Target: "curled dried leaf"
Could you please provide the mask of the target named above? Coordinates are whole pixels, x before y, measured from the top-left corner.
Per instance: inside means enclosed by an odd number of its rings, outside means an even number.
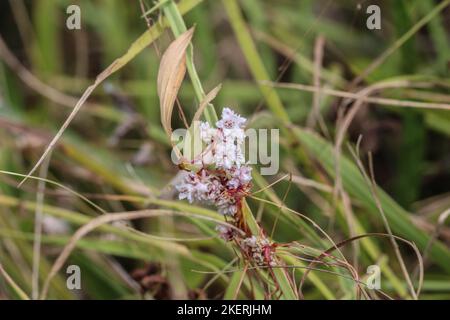
[[[182,34],[169,45],[162,57],[157,79],[157,90],[160,101],[161,121],[165,132],[170,136],[172,132],[171,123],[172,114],[177,95],[186,72],[186,51],[191,40],[195,28],[192,28]]]
[[[193,118],[191,125],[196,121],[200,121],[199,120],[203,112],[209,103],[216,97],[222,86],[220,83],[218,86],[217,86],[209,92],[201,102]]]

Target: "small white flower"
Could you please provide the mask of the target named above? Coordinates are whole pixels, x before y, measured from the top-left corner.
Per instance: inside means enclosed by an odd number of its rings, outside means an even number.
[[[201,122],[199,126],[200,132],[200,136],[202,140],[203,141],[207,144],[211,144],[213,142],[213,138],[217,135],[217,129],[213,128],[211,128],[208,122]]]
[[[257,265],[263,266],[268,264],[272,266],[276,265],[275,257],[275,253],[272,247],[272,243],[265,237],[260,237],[252,236],[242,240],[241,245],[242,249],[244,249],[253,259]]]
[[[202,170],[198,173],[191,172],[187,175],[181,184],[176,187],[179,192],[179,199],[187,199],[191,203],[196,200],[198,201],[202,201],[213,204],[220,196],[222,192],[223,187],[219,179],[215,176],[207,173],[206,170]]]
[[[226,241],[230,241],[234,238],[236,234],[235,230],[229,227],[222,225],[217,225],[216,228],[219,234],[219,238],[220,237]]]
[[[220,205],[218,205],[218,211],[219,213],[224,215],[231,216],[235,215],[237,212],[237,207],[235,204],[227,203],[226,204]]]
[[[256,248],[257,246],[257,240],[256,236],[253,235],[253,236],[246,238],[242,241],[243,245],[246,246],[253,248]]]
[[[222,111],[221,120],[219,120],[216,124],[217,128],[226,129],[234,129],[241,128],[245,127],[246,119],[240,116],[233,111],[229,108],[224,108]]]
[[[246,166],[242,166],[242,167],[231,170],[230,171],[231,175],[231,179],[227,182],[227,187],[231,188],[232,189],[238,189],[238,188],[247,184],[251,181],[252,177],[251,176],[251,167]]]
[[[224,130],[218,130],[217,140],[215,143],[213,152],[216,166],[223,169],[228,170],[234,167],[234,166],[239,167],[245,163],[244,152],[243,154],[242,146],[244,142],[245,137],[245,133],[242,129],[236,128],[238,129]]]
[[[194,185],[187,182],[184,182],[177,186],[176,187],[176,188],[179,193],[179,198],[180,200],[187,199],[191,204],[194,200]]]

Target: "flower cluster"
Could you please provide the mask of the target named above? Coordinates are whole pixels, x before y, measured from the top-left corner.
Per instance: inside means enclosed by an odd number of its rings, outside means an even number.
[[[244,126],[245,126],[246,119],[238,115],[228,108],[223,108],[222,117],[216,124],[216,128],[212,128],[207,122],[202,122],[200,125],[200,135],[203,142],[207,145],[206,149],[207,153],[202,155],[202,160],[207,163],[212,163],[219,169],[230,170],[234,168],[240,168],[245,162],[244,153],[242,148],[245,138]]]
[[[243,148],[245,138],[244,127],[247,120],[235,113],[230,108],[225,108],[222,113],[221,119],[216,123],[216,127],[211,127],[209,123],[203,121],[199,125],[199,132],[204,149],[199,155],[189,162],[189,166],[180,166],[184,169],[189,171],[182,182],[176,186],[179,193],[179,199],[187,199],[190,203],[197,201],[209,205],[214,205],[236,228],[219,224],[216,228],[220,238],[228,241],[235,240],[243,252],[259,266],[275,266],[275,246],[266,236],[253,236],[249,233],[242,214],[242,199],[249,193],[251,185],[251,168],[245,164]],[[239,234],[239,230],[244,231]]]
[[[265,237],[260,237],[252,236],[247,238],[246,238],[241,241],[241,246],[244,251],[251,257],[252,257],[256,264],[260,266],[265,266],[267,265],[272,266],[276,265],[275,258],[274,246],[269,240],[269,239]]]
[[[234,217],[240,208],[240,200],[250,191],[251,173],[251,168],[245,165],[243,146],[245,138],[244,128],[246,119],[238,115],[228,108],[224,108],[221,119],[216,124],[216,128],[212,128],[207,122],[200,123],[200,135],[202,140],[205,145],[205,151],[200,155],[201,159],[196,159],[194,163],[202,165],[200,169],[194,171],[190,171],[182,183],[176,187],[179,193],[179,199],[187,199],[190,203],[197,201],[210,205],[215,205],[221,214]]]

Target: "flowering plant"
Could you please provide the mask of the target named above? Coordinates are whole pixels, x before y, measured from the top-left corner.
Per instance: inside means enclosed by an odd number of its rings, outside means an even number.
[[[227,241],[235,240],[244,253],[255,261],[257,265],[274,265],[273,244],[265,237],[258,237],[251,235],[242,213],[244,197],[249,194],[251,187],[251,172],[252,168],[245,164],[245,159],[243,148],[245,137],[244,128],[247,120],[228,108],[224,108],[220,120],[216,122],[216,127],[211,127],[208,122],[201,122],[199,126],[201,139],[205,145],[205,151],[189,162],[195,166],[179,165],[184,169],[189,171],[183,181],[175,187],[179,193],[179,199],[186,199],[191,203],[195,201],[205,204],[216,206],[219,213],[225,216],[228,221],[243,232],[244,238],[234,229],[221,225],[216,227],[220,237]]]

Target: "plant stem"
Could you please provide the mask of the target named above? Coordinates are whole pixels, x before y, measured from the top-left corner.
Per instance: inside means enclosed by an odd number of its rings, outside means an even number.
[[[163,6],[163,11],[175,36],[177,37],[188,30],[175,2],[173,1],[167,1]],[[196,97],[198,103],[200,104],[206,96],[196,69],[194,64],[193,57],[193,46],[190,44],[186,52],[186,64],[187,68],[193,87]],[[214,108],[212,104],[208,104],[205,110],[204,114],[207,121],[212,125],[213,125],[217,122],[218,118]]]
[[[255,80],[260,81],[268,81],[270,79],[263,62],[258,52],[248,29],[245,24],[241,11],[236,0],[224,0],[223,3],[233,29]],[[259,88],[267,103],[267,105],[271,110],[281,121],[289,124],[290,122],[289,117],[275,89],[258,83]]]

